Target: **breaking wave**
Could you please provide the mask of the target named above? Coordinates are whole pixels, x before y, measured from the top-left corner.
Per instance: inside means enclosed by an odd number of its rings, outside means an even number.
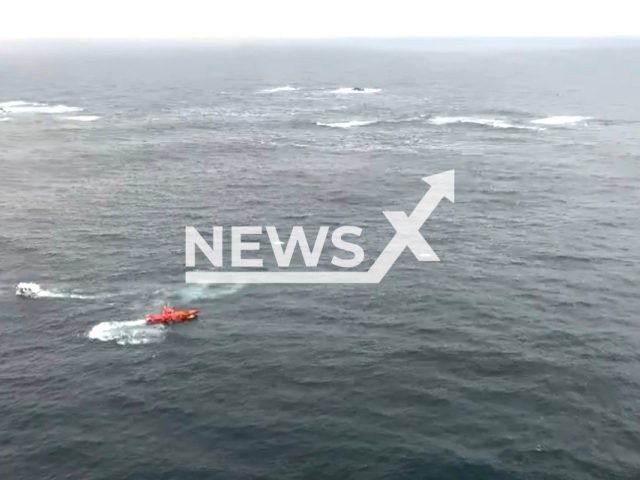
[[[74,116],[64,117],[65,119],[70,120],[88,122],[99,120],[102,117],[96,116],[90,116],[86,115],[88,116]]]
[[[355,90],[352,88],[339,88],[339,89],[332,91],[332,93],[343,94],[358,94],[377,93],[381,91],[381,89],[373,88],[365,88],[361,90]]]
[[[353,120],[345,122],[331,122],[333,123],[318,122],[314,123],[319,126],[329,127],[336,128],[349,128],[359,126],[363,126],[377,124],[379,123],[384,124],[390,123],[392,124],[403,123],[420,122],[423,120],[423,116],[413,116],[409,117],[393,118],[387,119],[365,120]]]
[[[576,116],[554,116],[541,119],[534,120],[530,123],[538,124],[551,125],[560,125],[577,123],[583,121],[593,118],[592,117]]]
[[[293,91],[298,90],[298,88],[287,86],[283,86],[285,87],[280,87],[269,89],[261,90],[260,94],[261,93],[272,93],[284,91]]]
[[[146,323],[145,319],[129,321],[117,321],[103,322],[93,327],[87,334],[88,338],[106,342],[113,341],[120,345],[126,345],[130,344],[135,345],[154,343],[162,342],[166,334],[166,329],[164,325],[158,324],[151,325]]]
[[[428,120],[428,122],[434,125],[463,124],[475,124],[479,125],[505,129],[516,129],[539,130],[539,128],[521,125],[512,124],[503,120],[487,118],[465,117],[435,117]]]
[[[0,102],[0,108],[6,109],[6,108],[23,106],[31,104],[29,102],[19,101],[10,101],[8,102]]]
[[[11,101],[9,102],[0,103],[0,108],[7,113],[43,113],[47,114],[56,113],[65,113],[82,111],[82,108],[63,105],[51,105],[44,103],[40,103],[20,101]]]
[[[345,122],[329,123],[325,123],[317,122],[316,125],[329,127],[336,128],[350,128],[356,126],[362,126],[369,125],[377,123],[377,121],[351,121]]]

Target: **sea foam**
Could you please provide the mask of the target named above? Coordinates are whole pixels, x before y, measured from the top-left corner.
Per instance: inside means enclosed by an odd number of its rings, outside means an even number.
[[[486,118],[468,117],[460,116],[462,117],[435,117],[428,120],[428,122],[434,125],[463,124],[474,124],[491,127],[505,129],[538,129],[534,127],[513,124],[499,119]]]
[[[551,125],[561,125],[577,123],[589,119],[593,117],[577,116],[553,116],[550,117],[534,120],[530,123],[538,124]]]
[[[112,341],[120,345],[126,345],[130,344],[137,345],[141,344],[158,343],[164,339],[166,332],[165,326],[160,324],[148,325],[144,319],[139,320],[125,321],[115,321],[103,322],[93,327],[87,334],[88,338],[105,342]]]
[[[323,126],[335,128],[349,128],[357,126],[364,126],[373,124],[378,122],[376,121],[358,121],[354,120],[354,121],[343,122],[331,123],[327,123],[317,122],[316,124],[319,126]]]
[[[47,114],[66,113],[82,111],[82,108],[63,105],[50,105],[45,103],[41,103],[20,101],[10,101],[8,102],[0,103],[0,108],[7,113],[42,113]]]
[[[64,117],[65,119],[70,120],[86,122],[90,122],[95,121],[100,119],[100,117],[98,116],[92,116],[86,115],[88,116],[72,116]]]
[[[284,91],[294,91],[299,89],[289,86],[283,86],[285,87],[280,87],[269,89],[261,90],[261,93],[272,93]]]
[[[381,89],[375,88],[365,88],[362,90],[355,90],[352,88],[344,87],[346,88],[340,88],[333,91],[332,92],[332,93],[343,94],[364,94],[377,93],[381,91]]]

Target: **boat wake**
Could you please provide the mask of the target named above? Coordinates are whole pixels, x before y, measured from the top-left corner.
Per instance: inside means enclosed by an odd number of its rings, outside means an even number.
[[[21,282],[16,287],[15,295],[27,298],[58,298],[81,299],[91,299],[100,298],[97,296],[72,293],[56,291],[57,290],[46,290],[41,288],[41,286],[35,283]]]
[[[105,342],[112,341],[120,345],[137,345],[155,343],[163,341],[166,334],[166,330],[163,324],[148,324],[144,318],[139,320],[125,321],[115,321],[103,322],[93,327],[87,334],[88,338]]]

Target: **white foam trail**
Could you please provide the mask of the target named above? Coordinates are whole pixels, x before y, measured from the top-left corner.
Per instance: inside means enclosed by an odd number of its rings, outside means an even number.
[[[343,94],[360,94],[373,93],[377,93],[381,91],[381,89],[373,88],[365,88],[362,90],[353,90],[353,88],[339,88],[339,89],[332,91],[332,93]]]
[[[0,107],[7,113],[43,113],[47,114],[52,113],[66,113],[82,111],[82,108],[63,105],[54,105],[54,106],[44,103],[39,103],[19,101],[9,101],[11,102],[0,103]]]
[[[297,88],[296,88],[288,86],[283,86],[285,87],[280,87],[269,89],[262,90],[261,93],[272,93],[284,91],[294,91],[299,89]]]
[[[102,117],[96,116],[90,116],[86,115],[88,116],[74,116],[64,117],[65,119],[70,120],[88,122],[99,120]]]
[[[38,298],[58,298],[81,299],[94,299],[99,297],[91,295],[84,295],[80,294],[66,293],[54,291],[43,290],[38,293]]]
[[[42,290],[37,294],[37,298],[65,298],[66,296],[67,295],[57,292],[50,291],[44,290]]]
[[[0,118],[0,122],[4,122],[12,120],[10,118],[2,117],[4,118]]]
[[[520,125],[514,125],[503,120],[486,118],[466,117],[435,117],[428,120],[429,123],[436,125],[442,125],[462,123],[468,123],[499,128],[507,129],[511,128],[516,129],[537,129],[536,127],[532,127]]]
[[[103,322],[95,326],[87,333],[87,337],[93,339],[101,341],[113,341],[120,345],[126,345],[130,344],[134,345],[154,343],[160,342],[164,339],[166,332],[164,325],[160,324],[147,324],[145,319],[140,320],[126,321],[117,321]]]
[[[583,121],[593,118],[592,117],[576,116],[554,116],[541,119],[534,120],[530,123],[538,124],[553,125],[560,125],[577,123]]]
[[[330,127],[337,128],[350,128],[356,126],[362,126],[377,123],[377,121],[350,121],[349,122],[327,123],[317,122],[317,125]]]
[[[61,292],[53,290],[48,290],[42,289],[40,285],[33,283],[21,282],[16,288],[16,295],[18,295],[33,298],[59,298],[82,299],[89,299],[100,298],[96,296]],[[20,295],[18,291],[21,288],[26,288],[27,294]]]

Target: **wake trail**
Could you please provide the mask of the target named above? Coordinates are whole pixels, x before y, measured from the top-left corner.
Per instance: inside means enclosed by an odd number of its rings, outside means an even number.
[[[16,287],[16,295],[28,298],[46,298],[69,299],[90,299],[107,298],[111,295],[94,295],[84,294],[43,289],[39,284],[26,282],[21,282]]]
[[[164,325],[160,324],[148,324],[144,318],[139,320],[121,321],[109,321],[100,323],[96,325],[87,333],[87,337],[91,339],[106,342],[112,341],[120,345],[137,345],[154,343],[158,343],[164,340],[166,333],[166,329]]]

